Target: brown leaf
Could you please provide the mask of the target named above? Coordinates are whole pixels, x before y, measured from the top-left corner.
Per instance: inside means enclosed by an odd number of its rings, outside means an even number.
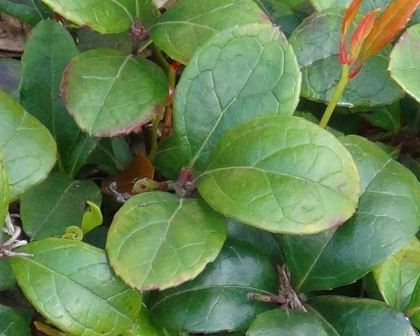
[[[152,164],[148,158],[143,154],[141,153],[135,157],[132,163],[117,176],[109,179],[105,181],[103,186],[103,190],[109,192],[109,188],[110,184],[114,184],[114,191],[116,191],[120,194],[124,194],[133,195],[133,186],[138,180],[146,178],[150,179],[154,179],[154,168]]]

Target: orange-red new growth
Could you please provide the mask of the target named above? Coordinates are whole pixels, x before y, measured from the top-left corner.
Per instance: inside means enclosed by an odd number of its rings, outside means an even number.
[[[352,23],[354,20],[361,5],[362,0],[353,0],[349,7],[345,12],[341,28],[340,55],[340,60],[343,65],[352,66],[349,74],[349,78],[353,78],[360,70],[364,62],[371,56],[378,52],[395,38],[402,30],[414,12],[420,4],[420,0],[394,0],[384,11],[378,20],[376,20],[376,11],[369,12],[361,21],[358,26],[351,39],[351,43],[349,53],[346,47],[346,36]]]
[[[340,59],[342,64],[346,64],[347,62],[347,51],[345,43],[347,33],[358,12],[362,2],[362,0],[353,0],[352,2],[345,12],[341,27],[341,31],[340,54]]]
[[[403,29],[420,3],[420,0],[396,0],[388,6],[376,22],[373,29],[366,39],[361,54],[360,63],[362,63],[371,56],[375,54],[394,39]]]
[[[365,15],[359,24],[357,28],[353,34],[351,40],[350,49],[348,55],[348,64],[351,65],[356,62],[363,44],[367,37],[373,29],[375,23],[376,17],[376,11],[374,10]]]

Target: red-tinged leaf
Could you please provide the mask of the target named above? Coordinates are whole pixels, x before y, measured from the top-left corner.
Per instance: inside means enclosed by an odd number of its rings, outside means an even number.
[[[420,0],[394,0],[384,11],[380,17],[376,22],[371,32],[366,39],[360,55],[360,62],[362,65],[364,61],[381,50],[385,46],[393,40],[402,30],[420,3]]]
[[[347,51],[345,43],[346,41],[346,36],[351,25],[351,24],[354,20],[358,12],[362,2],[362,0],[353,0],[352,2],[345,12],[344,17],[342,22],[341,31],[340,54],[340,60],[342,64],[346,64],[347,62]]]
[[[141,179],[147,178],[148,179],[153,179],[154,175],[154,168],[152,164],[148,158],[143,154],[138,154],[134,159],[132,163],[117,176],[113,178],[106,180],[104,184],[103,190],[106,192],[110,190],[110,185],[113,184],[112,189],[120,194],[124,194],[133,195],[133,187],[136,182]]]
[[[351,44],[350,49],[348,55],[348,64],[351,65],[356,62],[363,44],[365,40],[372,30],[374,26],[376,19],[376,11],[374,10],[364,16],[360,22],[357,28],[353,34],[351,40]]]

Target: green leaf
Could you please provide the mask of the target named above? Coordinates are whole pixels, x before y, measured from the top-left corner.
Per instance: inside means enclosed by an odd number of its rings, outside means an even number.
[[[142,307],[142,308],[138,317],[132,329],[128,332],[126,336],[164,336],[163,332],[156,327],[151,320],[149,313],[145,307]]]
[[[0,11],[15,17],[22,21],[34,26],[40,21],[50,16],[52,12],[39,0],[0,0]]]
[[[0,150],[0,238],[1,236],[1,230],[5,224],[6,215],[8,214],[9,204],[9,181],[7,172],[6,167],[6,161],[2,150]]]
[[[171,331],[181,330],[191,332],[213,333],[223,331],[233,331],[246,329],[257,314],[274,307],[265,303],[249,300],[247,294],[251,292],[269,295],[277,292],[277,273],[267,257],[261,254],[250,245],[246,243],[233,240],[228,240],[219,256],[214,263],[208,265],[204,272],[199,275],[195,280],[186,283],[181,286],[162,292],[155,292],[151,294],[149,307],[153,317],[159,325]]]
[[[251,0],[179,0],[177,4],[161,16],[157,23],[151,28],[151,35],[155,44],[172,58],[182,63],[186,64],[197,49],[204,45],[204,43],[216,33],[232,27],[245,25],[251,23],[262,23],[269,22],[269,20],[261,9]]]
[[[96,204],[88,200],[87,199],[86,203],[88,206],[83,215],[81,227],[82,230],[84,235],[88,234],[90,232],[99,226],[103,223],[103,216],[100,207]]]
[[[54,238],[50,238],[39,241],[32,242],[19,251],[33,254],[33,257],[11,257],[11,263],[18,283],[27,298],[37,310],[41,314],[49,321],[62,330],[76,336],[89,336],[106,335],[115,336],[123,334],[129,328],[140,311],[141,305],[141,295],[128,287],[114,275],[109,265],[104,251],[78,241]]]
[[[401,128],[401,108],[398,102],[391,105],[379,107],[371,110],[367,113],[362,114],[363,118],[373,125],[390,131],[394,133],[398,132]]]
[[[9,178],[10,196],[10,201],[17,199],[21,194],[29,188],[45,179],[55,163],[56,159],[56,145],[53,138],[49,132],[39,121],[29,114],[15,101],[4,92],[0,90],[0,151],[3,151],[6,161],[6,170]]]
[[[74,176],[83,164],[96,145],[96,140],[88,138],[77,126],[67,111],[60,97],[60,86],[62,74],[72,57],[79,53],[72,37],[63,26],[52,20],[47,20],[40,23],[32,30],[30,38],[27,42],[22,59],[22,80],[20,92],[21,103],[26,110],[39,119],[50,131],[56,140],[58,149],[58,164],[61,171],[66,173],[70,176]]]
[[[27,323],[24,317],[19,314],[13,309],[9,307],[0,304],[0,334],[6,336],[30,336],[31,334]]]
[[[282,255],[279,246],[274,237],[272,233],[257,229],[247,225],[242,224],[233,220],[228,220],[228,237],[238,240],[242,241],[247,242],[256,248],[259,252],[271,257],[271,259],[279,261],[282,260]]]
[[[149,192],[132,197],[117,213],[110,228],[106,247],[110,261],[116,273],[127,283],[131,286],[141,290],[164,289],[175,286],[194,278],[203,270],[206,264],[214,260],[220,251],[226,238],[226,224],[225,219],[210,208],[201,199],[179,199],[176,195],[162,192]]]
[[[87,29],[77,29],[77,46],[81,51],[85,51],[93,49],[118,49],[125,52],[127,54],[132,51],[132,43],[127,33],[103,34]]]
[[[8,260],[6,259],[1,259],[0,262],[0,291],[4,291],[9,289],[13,287],[15,284],[15,278],[12,272],[12,270]],[[1,316],[0,319],[1,321]]]
[[[419,228],[420,222],[420,185],[415,176],[406,168],[391,158],[376,145],[363,138],[356,136],[347,136],[340,139],[353,156],[359,171],[362,193],[356,213],[349,221],[339,228],[323,232],[317,235],[307,236],[278,236],[279,241],[287,263],[291,272],[294,288],[304,292],[316,290],[330,289],[349,284],[364,276],[377,265],[402,248],[414,237]]]
[[[301,67],[303,74],[302,96],[310,100],[324,102],[329,102],[333,94],[341,73],[341,67],[339,56],[340,27],[343,15],[342,9],[332,9],[315,13],[306,19],[302,23],[293,33],[290,40]],[[381,53],[370,58],[356,77],[350,81],[339,102],[339,106],[354,107],[387,105],[399,100],[402,95],[402,90],[392,79],[387,71],[389,59],[390,48],[385,48]]]
[[[225,134],[216,148],[205,172],[197,177],[199,193],[209,205],[226,216],[267,231],[297,234],[307,234],[316,233],[342,224],[354,213],[359,193],[359,179],[356,168],[351,156],[341,143],[330,133],[305,119],[288,116],[259,117],[254,120],[240,125]]]
[[[282,33],[271,25],[258,25],[254,24],[234,28],[218,34],[202,47],[194,56],[184,72],[178,85],[175,101],[174,129],[175,135],[162,145],[156,164],[164,174],[170,177],[176,177],[182,167],[189,164],[200,171],[204,168],[210,154],[223,133],[234,126],[260,115],[273,115],[278,114],[291,115],[297,106],[300,92],[301,76],[293,50]]]
[[[137,129],[142,125],[150,121],[159,110],[167,95],[168,89],[166,77],[161,69],[153,63],[143,58],[137,58],[132,55],[127,55],[121,51],[109,49],[98,49],[85,52],[75,57],[68,66],[64,75],[62,85],[63,98],[68,109],[81,129],[87,131],[90,135],[111,137],[120,134],[125,134]]]
[[[418,280],[412,296],[410,304],[406,312],[407,315],[415,326],[416,326],[416,328],[420,329],[420,281]]]
[[[19,88],[21,77],[21,62],[14,59],[0,59],[0,89],[6,92],[16,99],[19,99]]]
[[[347,8],[350,4],[352,0],[309,0],[318,11],[335,7],[342,8]],[[374,9],[383,9],[389,5],[393,0],[370,0],[368,1],[362,1],[360,11],[365,13]]]
[[[304,335],[319,336],[332,336],[332,334],[324,328],[324,322],[316,315],[309,312],[305,312],[296,310],[278,309],[271,310],[258,315],[246,333],[247,336],[300,336]]]
[[[59,14],[69,20],[81,26],[103,33],[117,33],[127,31],[135,20],[136,10],[136,3],[132,0],[92,0],[88,1],[84,0],[41,0],[53,9],[53,11]]]
[[[389,69],[393,78],[397,81],[404,90],[419,102],[420,102],[420,87],[417,79],[420,78],[420,50],[419,46],[420,42],[420,24],[414,25],[416,26],[411,27],[403,34],[391,53],[391,60],[389,65]]]
[[[272,22],[280,26],[283,31],[288,37],[292,32],[302,21],[308,14],[309,10],[307,5],[306,0],[284,0],[280,1],[276,0],[255,0],[265,12]]]
[[[21,203],[21,216],[25,233],[34,240],[38,240],[48,237],[63,235],[67,227],[72,226],[80,226],[81,224],[87,201],[92,201],[99,205],[101,204],[101,195],[98,187],[91,181],[76,181],[58,173],[52,173],[44,182],[28,191],[22,198]]]
[[[351,336],[415,336],[418,334],[403,314],[390,308],[381,302],[367,299],[349,298],[337,296],[320,296],[310,300],[309,304],[314,308],[337,330],[340,335]]]
[[[380,292],[385,301],[388,305],[401,311],[405,311],[408,307],[418,281],[420,277],[420,242],[415,238],[408,245],[376,267],[373,271],[373,276]]]

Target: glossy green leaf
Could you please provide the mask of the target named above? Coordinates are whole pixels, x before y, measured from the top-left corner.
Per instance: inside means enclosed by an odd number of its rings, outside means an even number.
[[[420,102],[420,87],[418,81],[420,77],[420,23],[408,29],[404,34],[403,34],[391,53],[391,59],[389,67],[392,76],[401,86],[404,90],[419,102]]]
[[[284,0],[280,1],[276,0],[255,0],[265,12],[272,22],[280,26],[281,29],[288,37],[292,32],[310,12],[310,7],[308,5],[306,0]]]
[[[316,10],[320,11],[321,10],[337,7],[338,8],[347,8],[353,0],[310,0]],[[371,0],[367,1],[362,1],[360,9],[361,12],[365,13],[374,9],[383,9],[393,0]]]
[[[420,329],[420,281],[418,280],[412,296],[411,301],[408,308],[406,312],[407,316],[409,317],[413,324],[418,329]]]
[[[13,309],[9,307],[0,304],[0,335],[9,336],[29,336],[31,335],[29,327],[27,322],[24,317],[19,314]]]
[[[152,28],[151,35],[156,45],[164,51],[172,58],[182,63],[187,63],[197,49],[204,45],[205,42],[216,33],[231,27],[240,26],[252,23],[260,23],[269,22],[268,18],[253,0],[179,0],[177,4],[165,13]]]
[[[191,332],[213,333],[223,331],[243,330],[247,328],[256,315],[273,307],[273,306],[265,303],[249,300],[247,294],[251,292],[269,295],[277,292],[277,276],[276,271],[267,257],[261,254],[250,245],[246,243],[233,240],[228,240],[216,261],[208,265],[204,272],[195,279],[180,286],[163,292],[155,292],[151,294],[149,306],[153,317],[159,325],[170,331],[181,330]]]
[[[23,257],[12,257],[11,262],[18,283],[26,297],[32,304],[45,318],[65,332],[75,336],[94,336],[103,335],[116,336],[121,335],[130,328],[141,307],[141,295],[128,287],[114,275],[109,265],[104,251],[78,241],[53,238],[49,238],[39,241],[33,242],[20,250],[35,255],[29,258]]]
[[[164,336],[163,331],[159,330],[153,323],[149,314],[149,313],[145,307],[142,307],[141,311],[132,328],[127,334],[126,336]]]
[[[310,100],[324,102],[328,102],[332,96],[340,77],[341,67],[339,56],[340,27],[343,14],[342,10],[336,9],[332,9],[318,12],[305,19],[302,23],[293,33],[290,40],[301,67],[303,74],[302,96]],[[390,104],[400,99],[402,95],[402,90],[390,76],[387,70],[388,66],[390,48],[385,48],[381,53],[370,58],[356,77],[351,80],[339,101],[340,106],[352,107],[385,105]]]
[[[88,138],[77,126],[67,111],[60,97],[60,88],[62,73],[73,56],[77,55],[78,51],[72,37],[63,26],[53,20],[46,20],[37,25],[32,31],[22,58],[22,80],[20,92],[21,103],[25,109],[40,120],[50,131],[56,140],[58,149],[58,163],[60,170],[71,176],[75,175],[96,145],[96,140]]]
[[[6,173],[8,174],[10,191],[10,200],[14,200],[29,188],[45,179],[55,163],[56,159],[56,145],[53,138],[47,129],[36,119],[25,111],[20,105],[4,92],[0,90],[0,151],[3,151],[6,162]]]
[[[390,308],[385,304],[381,302],[367,299],[349,298],[337,296],[320,296],[310,300],[309,304],[319,312],[341,335],[350,336],[414,336],[418,335],[417,333],[403,314]]]
[[[87,131],[90,135],[111,137],[120,134],[125,134],[137,129],[145,123],[149,122],[160,109],[160,106],[164,101],[168,91],[166,77],[161,69],[153,63],[143,58],[137,58],[132,55],[127,55],[121,51],[109,49],[98,49],[85,52],[74,58],[68,66],[63,77],[62,88],[63,98],[68,109],[81,129]]]
[[[100,207],[96,204],[88,200],[86,201],[87,207],[83,215],[81,226],[84,235],[87,234],[99,226],[103,223],[103,216]]]
[[[9,263],[9,260],[5,259],[1,259],[0,262],[0,291],[4,291],[9,289],[13,287],[15,284],[15,278]]]
[[[301,336],[305,335],[318,336],[331,336],[331,333],[326,330],[323,323],[318,316],[309,312],[305,312],[297,310],[275,309],[276,310],[271,310],[258,315],[251,325],[246,334],[246,336]]]
[[[17,99],[19,98],[19,88],[21,77],[21,62],[14,59],[0,59],[0,89],[8,93],[13,97]]]
[[[0,0],[0,12],[3,12],[15,17],[24,22],[28,23],[32,25],[36,25],[40,21],[49,17],[51,13],[48,8],[43,4],[41,0]]]
[[[28,191],[22,198],[21,203],[21,216],[25,233],[34,240],[44,239],[43,238],[63,235],[68,226],[81,226],[87,201],[92,201],[99,205],[101,204],[101,197],[99,189],[92,181],[75,181],[61,174],[56,173],[50,175],[47,179],[37,186]]]
[[[333,135],[314,124],[301,118],[288,116],[259,117],[254,120],[240,125],[225,134],[216,148],[206,171],[197,177],[199,193],[209,205],[219,212],[238,221],[272,232],[299,234],[307,234],[316,233],[342,224],[354,214],[359,193],[359,179],[355,165],[349,153]]]
[[[203,270],[206,264],[214,260],[220,251],[226,238],[226,222],[223,216],[219,215],[210,208],[200,199],[179,199],[176,195],[163,192],[150,192],[131,197],[115,216],[108,235],[107,250],[110,261],[116,273],[127,283],[131,286],[141,290],[164,289],[175,286],[194,278]]]
[[[269,256],[274,260],[278,261],[282,260],[281,253],[279,246],[272,233],[257,229],[250,226],[242,224],[233,220],[228,220],[228,237],[233,238],[237,240],[247,242],[253,246],[261,253],[265,254]]]
[[[61,15],[67,19],[81,26],[103,33],[115,33],[127,31],[135,20],[136,12],[136,2],[142,0],[88,0],[41,0],[46,4],[51,7],[53,11]]]
[[[185,70],[177,87],[174,109],[174,136],[162,144],[156,163],[159,169],[170,178],[176,177],[182,167],[188,164],[201,171],[205,166],[212,151],[220,137],[225,131],[242,122],[260,115],[273,115],[278,114],[291,115],[297,105],[300,92],[301,76],[293,51],[282,33],[272,25],[248,25],[231,29],[215,36],[196,53]]]
[[[347,136],[340,139],[353,156],[359,171],[362,193],[356,213],[349,221],[339,228],[323,232],[317,235],[307,236],[278,236],[285,259],[291,272],[294,288],[303,292],[315,290],[330,289],[351,283],[367,274],[370,270],[406,245],[415,235],[419,228],[420,222],[420,185],[415,176],[406,168],[391,158],[376,145],[363,138],[356,136]]]
[[[417,283],[420,278],[420,243],[416,238],[411,243],[395,254],[387,259],[373,270],[373,276],[380,291],[385,301],[388,305],[401,311],[405,311],[409,305]]]

